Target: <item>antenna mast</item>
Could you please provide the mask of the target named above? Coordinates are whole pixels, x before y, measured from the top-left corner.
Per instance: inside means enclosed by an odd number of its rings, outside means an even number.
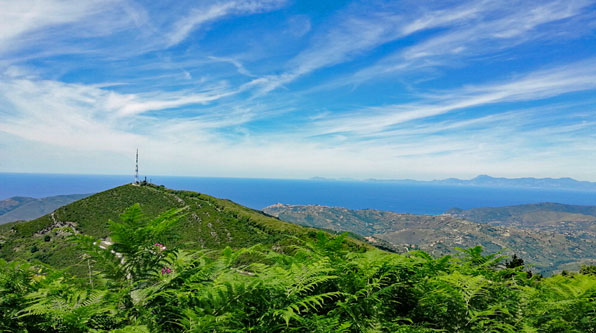
[[[138,184],[139,183],[138,176],[138,149],[137,147],[136,154],[136,160],[135,177],[135,184]]]

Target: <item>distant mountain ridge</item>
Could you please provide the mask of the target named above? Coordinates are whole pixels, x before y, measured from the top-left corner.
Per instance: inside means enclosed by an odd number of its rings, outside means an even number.
[[[443,179],[439,180],[423,181],[408,179],[387,180],[373,179],[369,179],[369,181],[383,181],[392,182],[415,183],[446,185],[477,186],[498,187],[512,187],[531,188],[554,189],[573,190],[596,191],[596,182],[580,181],[568,177],[560,178],[535,178],[531,177],[515,178],[492,177],[487,175],[481,175],[468,180],[464,179],[452,178]]]
[[[19,196],[13,197],[0,201],[0,224],[22,220],[30,220],[35,219],[51,212],[63,206],[84,198],[92,194],[71,194],[69,195],[60,195],[41,198],[21,197]]]

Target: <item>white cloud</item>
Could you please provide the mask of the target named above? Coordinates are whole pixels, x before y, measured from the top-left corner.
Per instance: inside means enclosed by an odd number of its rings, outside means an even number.
[[[417,70],[428,67],[439,67],[471,57],[487,54],[493,54],[498,50],[510,48],[531,40],[556,37],[559,33],[558,27],[548,28],[543,31],[537,31],[538,27],[566,19],[581,18],[586,7],[590,5],[591,1],[580,0],[562,1],[555,0],[542,2],[525,2],[521,1],[513,3],[499,2],[483,2],[469,9],[469,15],[461,16],[462,22],[454,22],[447,19],[442,21],[450,28],[444,32],[437,33],[425,40],[406,48],[397,50],[392,54],[383,58],[373,65],[356,72],[351,79],[345,80],[340,84],[355,83],[377,78],[381,75]],[[581,20],[572,29],[581,30],[589,29]],[[415,21],[414,27],[419,27],[418,22],[428,20],[423,18]],[[435,15],[428,15],[429,19]]]
[[[7,48],[12,46],[18,39],[24,35],[46,27],[75,22],[80,20],[90,15],[101,8],[102,1],[84,1],[69,2],[54,0],[11,1],[9,0],[4,0],[0,2],[1,9],[0,14],[0,48]],[[110,3],[105,4],[109,7]]]
[[[229,95],[232,93],[221,93],[219,94],[191,94],[179,96],[172,96],[168,99],[162,100],[153,100],[137,101],[135,96],[110,95],[111,97],[107,102],[107,106],[111,108],[119,109],[118,116],[131,116],[140,114],[148,111],[152,111],[176,108],[182,106],[196,104],[206,104],[208,103]]]
[[[204,25],[235,15],[247,15],[265,12],[279,8],[285,4],[285,0],[214,1],[203,4],[193,4],[190,8],[182,3],[168,11],[164,11],[159,3],[143,7],[130,0],[84,0],[72,2],[55,0],[14,1],[0,0],[0,55],[15,63],[30,59],[56,55],[89,53],[100,54],[114,58],[124,58],[157,50],[166,49],[183,41],[195,30]],[[27,57],[16,57],[13,52],[28,50]],[[97,39],[110,35],[112,39]]]
[[[477,42],[488,41],[498,42],[505,39],[509,46],[518,44],[534,36],[527,34],[538,26],[548,23],[572,17],[581,13],[581,10],[590,3],[581,0],[579,1],[564,1],[541,2],[528,6],[523,6],[495,19],[482,20],[462,27],[430,39],[425,42],[415,45],[405,50],[401,55],[402,59],[409,60],[416,58],[451,55],[466,52],[468,56],[478,52]],[[494,44],[488,48],[495,48]],[[486,49],[478,51],[486,52]]]
[[[66,41],[78,38],[84,39],[109,35],[126,28],[144,26],[147,19],[145,10],[125,0],[83,0],[74,2],[54,0],[43,0],[21,1],[0,0],[0,55],[13,55],[12,61],[18,62],[33,57],[39,57],[47,55],[92,52],[87,42],[83,40],[78,41],[80,45],[71,44]],[[30,50],[26,57],[15,57],[13,53],[24,49]]]
[[[175,45],[186,39],[191,32],[202,25],[230,15],[236,15],[251,14],[268,11],[278,8],[286,1],[274,0],[254,0],[252,1],[237,1],[217,2],[213,3],[209,6],[195,8],[190,11],[190,14],[176,22],[171,30],[166,36],[166,43],[167,47]]]
[[[537,100],[576,91],[592,90],[596,89],[596,60],[591,59],[570,65],[535,72],[509,82],[465,87],[456,91],[444,92],[428,98],[426,102],[393,105],[380,107],[370,107],[364,110],[353,113],[344,114],[318,122],[322,134],[341,132],[372,133],[384,130],[398,124],[414,120],[436,116],[450,112],[494,103]]]
[[[184,123],[189,119],[187,115],[179,115],[176,110],[169,111],[168,120],[158,117],[139,117],[145,112],[162,110],[207,103],[223,97],[226,93],[214,94],[198,94],[190,92],[163,93],[138,95],[117,93],[96,87],[77,84],[69,84],[53,81],[39,81],[24,79],[5,79],[0,84],[0,119],[0,131],[28,140],[54,145],[59,147],[118,152],[138,142],[151,141],[150,137],[145,137],[139,129],[141,124],[150,128],[162,128],[168,124]],[[194,119],[204,120],[203,127],[225,126],[226,115],[209,114]],[[236,117],[235,122],[242,118]]]
[[[252,77],[256,76],[255,75],[249,72],[240,61],[237,60],[232,58],[222,57],[209,56],[208,58],[211,60],[218,62],[224,62],[232,64],[236,69],[238,73],[239,73],[246,76]]]
[[[305,15],[296,15],[288,19],[286,32],[296,37],[301,37],[305,35],[311,31],[312,27],[311,20]]]
[[[289,61],[289,70],[281,74],[264,76],[250,82],[249,86],[261,86],[260,93],[266,93],[293,81],[302,76],[323,68],[348,61],[379,46],[419,31],[456,23],[461,20],[476,16],[477,11],[481,10],[481,6],[473,6],[467,4],[454,8],[431,11],[423,19],[405,17],[403,13],[397,12],[391,10],[371,12],[359,6],[355,6],[334,18],[327,29],[322,33],[314,34],[311,45]]]

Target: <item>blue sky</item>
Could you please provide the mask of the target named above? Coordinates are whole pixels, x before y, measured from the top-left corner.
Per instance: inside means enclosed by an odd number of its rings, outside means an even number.
[[[296,178],[323,177],[436,179],[450,177],[470,178],[480,174],[508,177],[568,177],[596,181],[596,2],[579,0],[553,1],[289,1],[267,0],[235,1],[131,1],[127,0],[29,1],[0,0],[0,172],[27,172],[126,174],[134,169],[134,150],[140,148],[142,174],[235,177]]]

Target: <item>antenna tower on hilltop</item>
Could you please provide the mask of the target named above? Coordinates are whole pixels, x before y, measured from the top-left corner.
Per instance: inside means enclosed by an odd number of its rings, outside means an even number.
[[[135,177],[135,184],[138,184],[139,183],[138,174],[138,149],[137,147],[136,154],[136,160]]]

